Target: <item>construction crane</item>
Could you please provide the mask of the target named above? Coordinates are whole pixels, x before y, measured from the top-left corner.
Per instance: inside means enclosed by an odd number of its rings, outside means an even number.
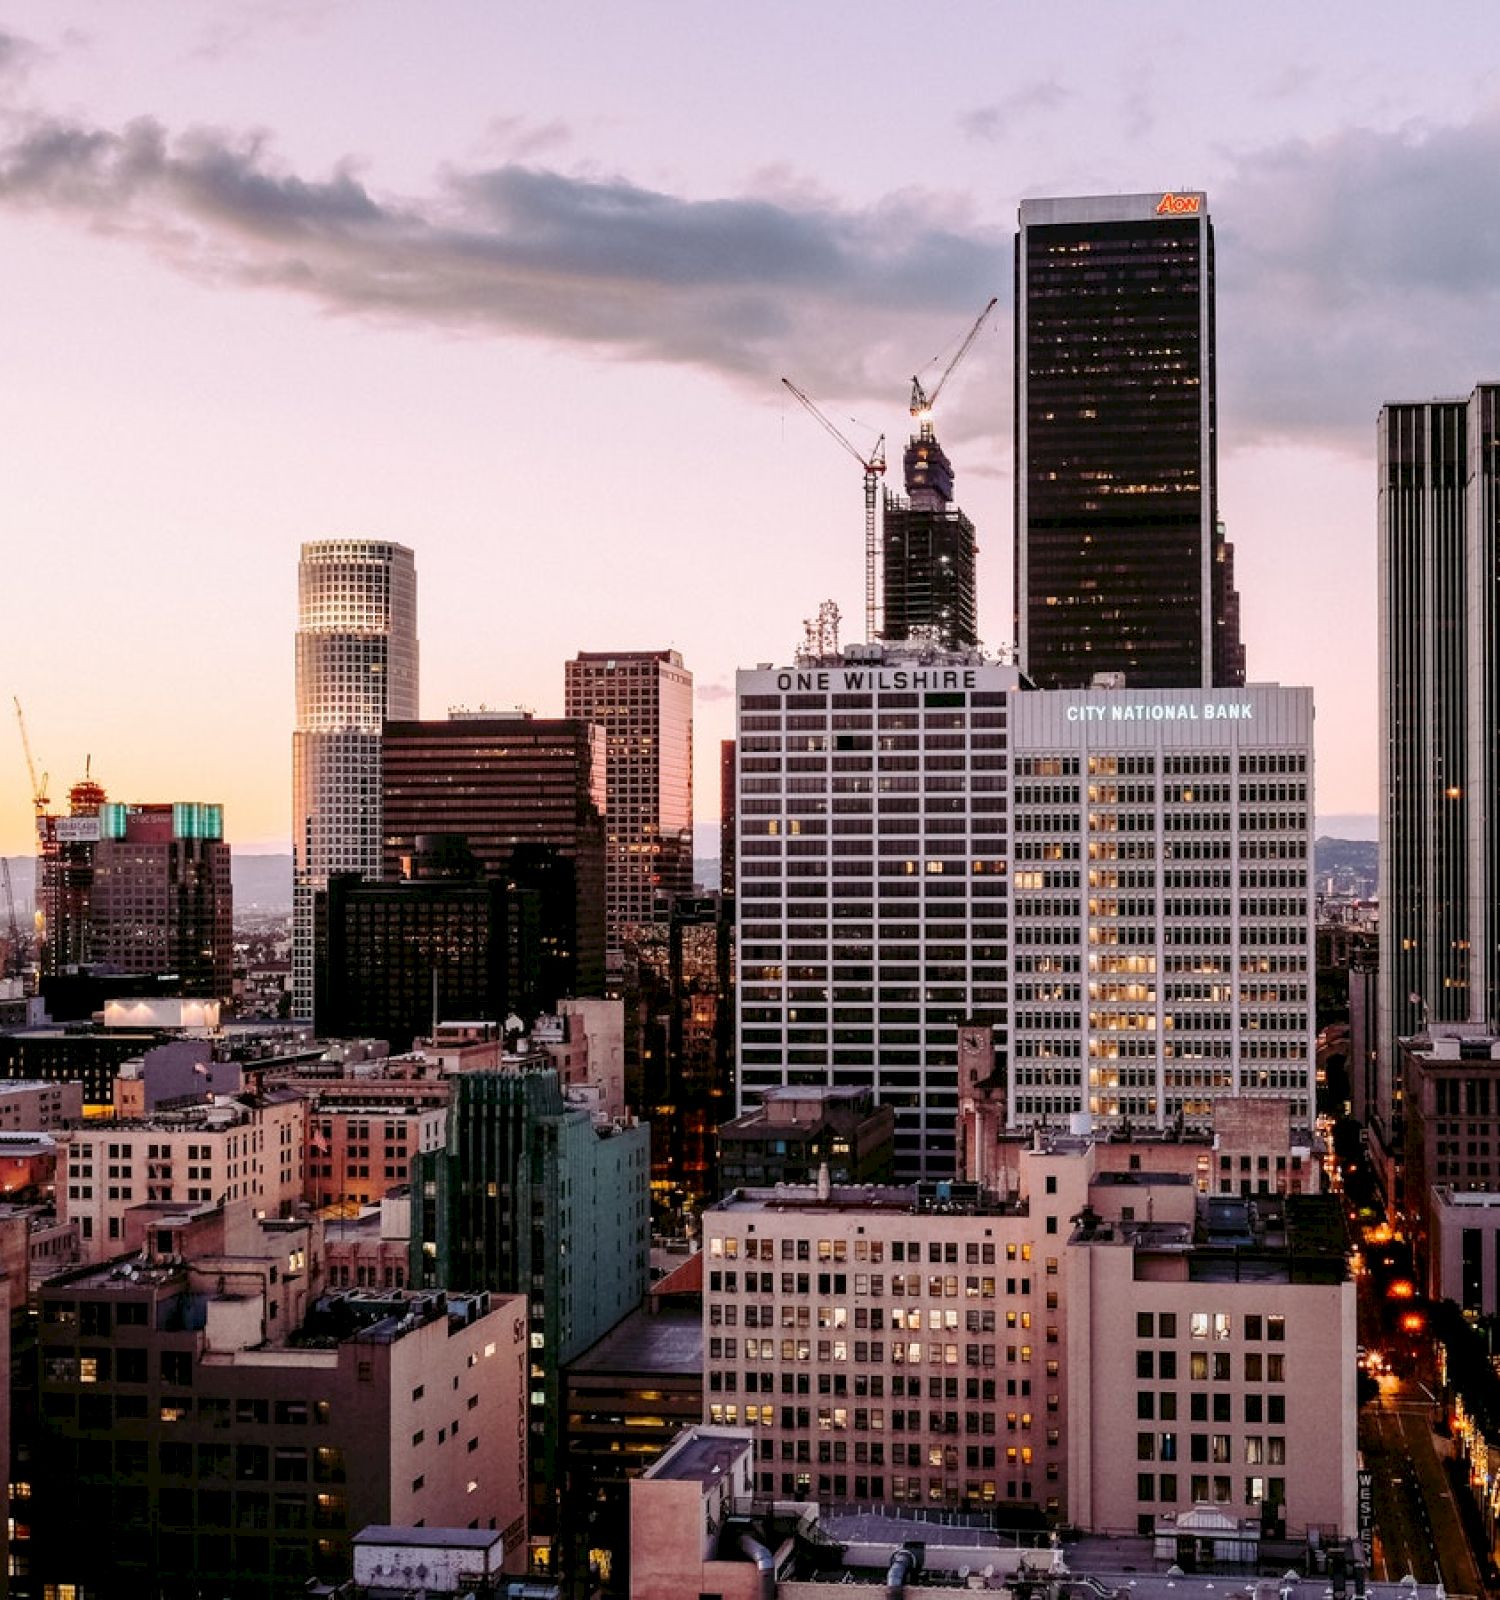
[[[12,978],[21,976],[23,969],[23,956],[21,936],[17,916],[8,858],[0,857],[0,880],[2,880],[7,913],[7,932],[9,947],[6,976]]]
[[[47,790],[49,774],[43,773],[39,782],[21,704],[18,697],[12,697],[18,721],[30,781],[33,805],[36,816],[40,818],[45,815],[49,803]]]
[[[919,377],[913,376],[910,409],[913,419],[917,422],[919,437],[930,440],[933,436],[931,413],[943,388],[954,371],[968,353],[979,333],[998,303],[998,297],[992,297],[972,326],[939,378],[930,395],[924,388]]]
[[[877,493],[879,481],[886,471],[885,437],[882,432],[869,456],[864,455],[829,419],[807,395],[788,378],[782,377],[781,382],[832,438],[860,464],[864,477],[865,519],[865,595],[866,639],[873,642],[877,635],[876,563],[877,559]]]

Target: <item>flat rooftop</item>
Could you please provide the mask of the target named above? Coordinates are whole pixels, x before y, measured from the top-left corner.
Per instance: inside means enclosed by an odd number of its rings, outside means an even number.
[[[779,1185],[774,1188],[745,1188],[733,1190],[709,1210],[733,1214],[873,1212],[912,1215],[1025,1215],[1029,1207],[1026,1202],[978,1190],[975,1184],[948,1184],[832,1186],[826,1199],[820,1197],[815,1185]]]
[[[679,1376],[702,1376],[704,1342],[702,1316],[698,1310],[673,1307],[652,1314],[641,1308],[629,1314],[619,1325],[568,1365],[576,1373],[617,1372]]]
[[[377,1525],[370,1525],[356,1533],[351,1542],[355,1545],[366,1545],[435,1548],[455,1547],[478,1550],[490,1550],[504,1541],[501,1531],[484,1529]]]
[[[655,1480],[709,1483],[727,1474],[741,1455],[752,1448],[754,1441],[743,1435],[727,1435],[694,1429],[680,1435],[678,1440],[650,1467],[645,1475]]]

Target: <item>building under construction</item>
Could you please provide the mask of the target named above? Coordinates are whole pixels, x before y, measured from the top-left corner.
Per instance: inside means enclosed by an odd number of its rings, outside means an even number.
[[[924,420],[909,442],[903,457],[906,494],[886,490],[883,511],[883,638],[894,642],[927,638],[950,650],[978,645],[975,590],[975,526],[953,501],[953,469],[928,420]]]
[[[40,812],[37,817],[37,860],[36,894],[39,970],[49,976],[94,960],[91,936],[91,916],[96,850],[100,837],[99,813],[107,798],[104,788],[89,777],[71,787],[67,816]]]

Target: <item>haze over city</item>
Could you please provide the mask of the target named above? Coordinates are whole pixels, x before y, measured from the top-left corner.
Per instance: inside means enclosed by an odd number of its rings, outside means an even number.
[[[908,379],[953,346],[991,293],[1001,305],[945,398],[940,428],[980,538],[979,633],[991,648],[1011,640],[1011,239],[1023,196],[1191,187],[1207,191],[1217,227],[1221,506],[1235,548],[1251,679],[1313,684],[1318,701],[1318,812],[1369,833],[1375,774],[1374,419],[1383,400],[1462,392],[1500,367],[1500,241],[1495,233],[1500,97],[1488,6],[1445,7],[1446,27],[1398,6],[1109,7],[689,6],[401,9],[268,5],[11,8],[0,22],[0,232],[9,298],[1,417],[8,446],[5,688],[21,697],[55,796],[92,763],[112,795],[222,799],[237,847],[286,845],[295,559],[301,540],[334,536],[395,538],[418,554],[424,714],[461,702],[560,710],[563,659],[580,648],[676,646],[697,677],[698,818],[712,817],[735,667],[788,657],[822,598],[840,602],[846,640],[860,633],[859,475],[779,387],[790,374],[860,441],[905,438]],[[0,794],[0,851],[26,851],[32,828],[18,749]]]

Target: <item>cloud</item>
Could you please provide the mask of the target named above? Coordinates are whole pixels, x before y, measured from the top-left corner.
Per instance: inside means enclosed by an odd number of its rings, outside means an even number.
[[[901,193],[861,211],[782,195],[687,199],[616,178],[576,176],[513,161],[477,170],[447,172],[434,196],[416,201],[380,196],[347,167],[319,179],[301,178],[276,160],[267,137],[199,129],[173,138],[157,121],[142,118],[117,132],[54,120],[36,120],[0,149],[0,205],[65,214],[96,230],[133,239],[176,268],[210,281],[278,289],[307,297],[328,310],[492,334],[524,334],[586,346],[601,353],[684,364],[769,386],[784,369],[818,392],[888,393],[912,354],[1002,285],[1010,254],[1006,234],[974,227],[961,206],[919,193]],[[884,339],[901,353],[880,371]]]
[[[1353,128],[1319,141],[1294,141],[1246,157],[1211,197],[1216,218],[1221,389],[1238,424],[1263,438],[1298,436],[1367,447],[1380,403],[1443,392],[1468,392],[1475,382],[1500,376],[1500,113],[1492,112],[1464,124],[1379,131]]]
[[[518,114],[492,117],[487,126],[485,143],[492,151],[502,153],[513,161],[525,160],[570,143],[574,137],[572,128],[559,118],[538,124]]]
[[[0,81],[23,77],[39,59],[40,51],[31,41],[15,34],[0,30]]]
[[[715,702],[730,699],[734,696],[734,688],[724,681],[710,681],[695,684],[695,694],[697,699],[707,702]]]
[[[959,129],[970,139],[985,142],[996,142],[1008,135],[1018,122],[1034,114],[1055,111],[1074,96],[1054,80],[1041,80],[1022,86],[988,105],[960,113],[956,119]]]
[[[1009,297],[1011,230],[981,222],[965,195],[902,190],[861,208],[844,204],[811,181],[778,167],[745,194],[693,199],[599,173],[569,173],[512,158],[446,170],[422,197],[384,195],[350,163],[313,178],[287,168],[267,136],[202,128],[175,135],[150,118],[116,129],[34,117],[0,141],[0,208],[44,211],[133,244],[199,281],[296,295],[332,314],[367,316],[397,326],[543,339],[616,359],[646,359],[697,368],[772,397],[784,372],[821,401],[894,408],[926,352],[950,345],[992,292],[1002,297],[993,329],[1001,338]],[[1460,124],[1343,132],[1226,157],[1210,191],[1217,233],[1222,446],[1291,438],[1365,450],[1382,400],[1466,390],[1500,371],[1500,108]],[[972,359],[964,378],[978,387],[950,413],[944,437],[989,439],[994,460],[1009,427],[1001,361]],[[553,130],[516,124],[517,138],[553,138]],[[1022,93],[1040,105],[1045,84]]]
[[[347,0],[240,0],[232,13],[207,19],[197,41],[189,52],[191,59],[215,63],[243,55],[265,43],[275,43],[278,36],[288,32],[305,35],[319,31],[332,16],[347,5]]]

